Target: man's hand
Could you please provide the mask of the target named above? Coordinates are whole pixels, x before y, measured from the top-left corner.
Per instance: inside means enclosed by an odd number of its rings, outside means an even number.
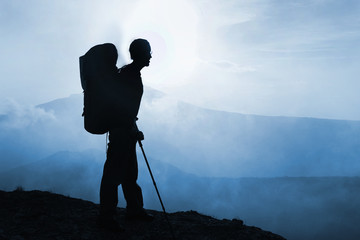
[[[136,139],[139,141],[145,140],[144,139],[144,135],[142,131],[137,131],[136,135]]]

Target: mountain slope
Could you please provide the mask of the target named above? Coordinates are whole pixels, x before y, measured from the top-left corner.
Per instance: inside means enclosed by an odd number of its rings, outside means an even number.
[[[148,154],[159,160],[170,163],[188,172],[204,176],[231,177],[322,176],[358,176],[360,172],[360,161],[356,161],[360,155],[360,121],[354,121],[285,117],[275,117],[248,115],[205,109],[181,102],[150,88],[146,88],[140,111],[138,125],[145,134],[144,146]],[[58,135],[60,141],[64,132],[69,134],[63,137],[73,144],[59,143],[69,148],[64,150],[75,150],[73,146],[87,146],[95,144],[94,140],[98,138],[97,144],[105,139],[84,133],[81,116],[82,106],[82,95],[74,95],[69,98],[61,99],[38,106],[48,112],[54,111],[54,116],[66,125]]]
[[[311,239],[318,240],[322,239],[333,240],[342,239],[357,240],[360,233],[357,222],[360,222],[360,177],[301,177],[263,178],[232,178],[200,177],[196,175],[187,173],[169,164],[149,158],[149,162],[166,209],[170,212],[182,211],[191,209],[218,218],[240,218],[248,225],[254,225],[270,231],[278,233],[287,238],[294,240]],[[101,151],[70,152],[66,151],[61,151],[41,160],[4,172],[0,176],[0,189],[10,191],[21,185],[26,190],[36,189],[50,191],[99,203],[99,189],[104,158]],[[144,204],[147,209],[161,210],[159,202],[154,187],[143,159],[139,155],[139,184],[143,190]],[[119,206],[125,207],[125,201],[120,190],[119,197]]]
[[[126,229],[125,233],[114,233],[96,228],[96,218],[98,210],[98,206],[90,202],[41,191],[29,191],[31,192],[18,191],[8,192],[0,191],[0,239],[32,239],[36,240],[47,239],[85,239],[135,239],[150,239],[172,239],[168,226],[161,212],[149,211],[155,216],[155,220],[150,223],[140,223],[126,222],[124,218],[124,209],[118,208],[118,221],[123,224]],[[175,232],[176,239],[193,239],[200,240],[221,239],[258,240],[262,239],[273,240],[284,240],[281,236],[268,232],[262,230],[258,228],[245,226],[241,220],[219,220],[190,211],[191,212],[180,212],[169,214],[169,219]]]

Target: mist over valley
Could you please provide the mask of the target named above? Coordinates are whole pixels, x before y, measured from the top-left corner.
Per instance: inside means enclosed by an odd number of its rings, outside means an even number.
[[[147,87],[140,111],[138,125],[145,135],[143,144],[168,212],[194,210],[219,218],[238,218],[244,220],[245,224],[252,225],[280,234],[289,239],[355,239],[359,234],[356,223],[360,222],[359,163],[358,159],[360,148],[360,122],[352,121],[247,115],[203,109],[171,98],[160,92]],[[83,129],[82,108],[82,95],[78,94],[34,107],[19,106],[14,103],[0,117],[1,144],[0,177],[0,189],[10,191],[21,185],[26,190],[34,189],[47,190],[88,200],[98,203],[98,194],[106,146],[105,136],[90,135]],[[146,208],[160,210],[160,206],[141,153],[137,152],[140,170],[139,183],[143,190]],[[119,206],[124,206],[124,199],[120,198]]]

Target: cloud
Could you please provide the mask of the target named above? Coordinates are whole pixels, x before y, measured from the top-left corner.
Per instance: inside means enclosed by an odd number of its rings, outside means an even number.
[[[36,124],[42,124],[48,122],[53,122],[57,120],[55,116],[53,110],[48,112],[41,108],[34,106],[30,105],[26,105],[20,104],[14,100],[9,99],[4,103],[2,103],[2,117],[0,121],[0,126],[4,128],[11,129],[24,129],[32,126]]]
[[[222,71],[229,72],[240,73],[253,72],[257,71],[256,67],[248,65],[243,65],[239,64],[226,60],[218,60],[220,61],[206,62],[211,65],[210,67],[214,66],[218,68],[218,69]],[[203,61],[203,62],[207,63],[204,61]]]
[[[13,98],[22,103],[38,104],[43,102],[81,92],[78,58],[96,44],[107,42],[114,42],[117,46],[122,40],[122,24],[125,16],[131,12],[132,4],[127,1],[90,1],[63,2],[59,1],[45,2],[36,0],[29,2],[15,1],[0,1],[0,31],[1,35],[0,44],[4,47],[0,56],[0,73],[1,77],[0,82],[1,86],[0,93],[1,98]]]
[[[183,50],[181,37],[177,38],[176,44],[158,43],[165,49],[154,49],[153,65],[143,71],[144,82],[178,98],[199,105],[218,109],[257,114],[326,117],[342,119],[360,119],[360,113],[355,104],[360,101],[360,96],[354,91],[360,83],[357,81],[360,50],[358,43],[360,37],[358,16],[359,3],[355,1],[344,4],[334,1],[291,1],[287,2],[265,1],[213,1],[187,2],[192,14],[196,14],[196,28],[192,28],[195,49],[184,46],[188,50]],[[21,103],[35,104],[81,92],[78,64],[78,57],[85,53],[91,46],[103,42],[114,42],[118,47],[124,45],[119,54],[127,57],[128,39],[132,34],[131,24],[127,25],[139,1],[101,1],[51,2],[33,1],[24,3],[18,0],[1,2],[0,27],[2,51],[0,58],[0,82],[1,86],[0,93],[1,98],[10,97]],[[162,51],[179,53],[172,68],[167,67],[170,61],[165,59],[156,67],[156,54]],[[188,68],[186,63],[195,61],[195,55],[207,63],[208,68],[199,64]],[[147,29],[139,20],[138,25],[151,32],[158,31],[158,26],[152,25]],[[180,14],[179,23],[185,15]]]

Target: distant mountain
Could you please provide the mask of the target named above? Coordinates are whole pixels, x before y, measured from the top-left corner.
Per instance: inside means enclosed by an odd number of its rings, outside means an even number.
[[[304,118],[254,116],[210,110],[201,108],[175,100],[158,91],[146,88],[140,112],[138,124],[145,134],[146,139],[144,145],[149,154],[160,160],[171,163],[186,171],[205,176],[256,176],[260,177],[283,176],[355,176],[360,174],[360,161],[357,161],[360,155],[360,122]],[[17,109],[0,119],[1,141],[0,153],[3,158],[0,164],[2,169],[18,165],[27,161],[41,158],[60,150],[80,151],[90,148],[105,148],[105,137],[90,135],[83,130],[82,107],[82,93],[40,105],[33,109],[27,109],[18,114]]]
[[[140,111],[138,124],[145,134],[144,146],[148,154],[159,160],[170,163],[188,172],[204,176],[233,177],[239,177],[312,176],[360,176],[360,121],[352,121],[286,117],[273,117],[239,114],[205,109],[181,102],[151,88],[146,88]],[[56,119],[52,124],[44,123],[40,126],[34,125],[27,129],[40,128],[46,129],[46,136],[52,134],[52,139],[46,139],[43,147],[52,149],[77,151],[89,148],[104,148],[105,137],[90,135],[83,130],[82,107],[82,95],[73,95],[68,98],[60,99],[37,106],[47,113],[52,113]]]
[[[161,212],[150,211],[155,217],[154,221],[150,223],[138,223],[125,221],[124,216],[124,209],[118,209],[118,214],[117,219],[127,229],[122,233],[115,233],[100,229],[96,225],[96,221],[98,206],[93,203],[48,192],[34,191],[27,192],[23,191],[18,191],[8,192],[0,191],[0,224],[1,228],[0,235],[0,239],[33,239],[37,240],[46,239],[124,239],[173,239],[168,225]],[[171,222],[176,239],[194,239],[198,240],[225,239],[229,240],[234,239],[241,239],[254,240],[258,239],[279,240],[285,240],[280,236],[257,228],[244,225],[241,220],[218,220],[198,213],[193,211],[187,212],[179,212],[170,214],[168,218]]]
[[[305,118],[275,117],[248,115],[203,109],[174,99],[156,90],[146,88],[140,111],[138,125],[145,134],[144,146],[167,209],[171,212],[191,209],[221,218],[241,218],[248,224],[279,233],[292,240],[329,239],[358,239],[359,206],[360,166],[360,122]],[[83,104],[82,93],[33,107],[16,105],[0,117],[0,189],[11,190],[19,186],[29,189],[49,190],[55,192],[97,202],[103,163],[105,159],[106,143],[105,135],[98,136],[87,133],[83,128],[82,108]],[[143,189],[146,208],[159,209],[159,204],[140,152],[138,152],[140,166],[139,181]],[[124,199],[120,199],[120,206],[124,205]]]

